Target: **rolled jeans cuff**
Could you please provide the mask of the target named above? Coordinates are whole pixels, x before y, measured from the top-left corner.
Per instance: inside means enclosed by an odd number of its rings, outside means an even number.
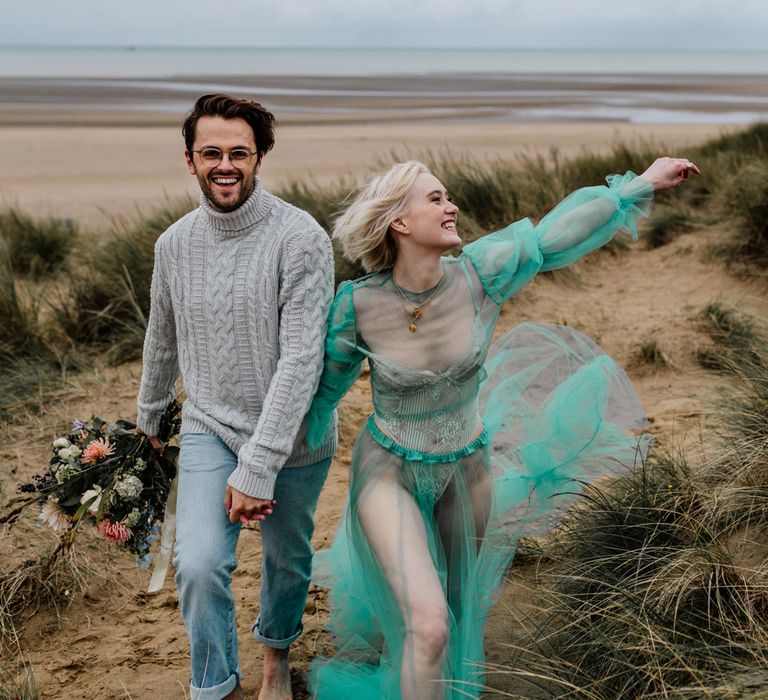
[[[190,697],[196,700],[220,700],[225,697],[234,690],[238,682],[238,675],[234,673],[223,682],[215,686],[209,687],[199,688],[190,683]]]
[[[259,615],[252,629],[252,633],[255,640],[268,647],[274,649],[288,649],[294,641],[300,636],[303,631],[303,623],[300,623],[295,633],[284,639],[274,639],[266,637],[260,634],[259,629],[260,617]]]

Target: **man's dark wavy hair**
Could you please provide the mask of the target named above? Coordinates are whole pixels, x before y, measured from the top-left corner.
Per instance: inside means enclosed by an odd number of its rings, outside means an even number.
[[[235,98],[221,93],[202,95],[196,102],[191,112],[186,118],[182,127],[182,133],[187,151],[191,153],[196,135],[196,127],[200,118],[204,116],[219,116],[225,119],[243,118],[252,129],[255,138],[257,153],[259,161],[274,146],[274,115],[257,102],[249,100]]]

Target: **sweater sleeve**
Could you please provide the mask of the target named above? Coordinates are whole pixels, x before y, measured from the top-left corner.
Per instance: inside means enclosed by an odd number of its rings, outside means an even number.
[[[569,265],[609,241],[621,230],[629,231],[636,240],[638,218],[647,216],[653,196],[653,189],[649,182],[629,172],[622,176],[614,175],[607,177],[608,186],[585,187],[574,192],[562,201],[535,226],[527,219],[514,223],[502,230],[479,239],[464,247],[463,253],[471,262],[489,296],[497,303],[502,303],[524,286],[541,270],[551,270]]]
[[[137,426],[146,434],[154,437],[158,432],[161,415],[175,395],[175,383],[179,372],[175,321],[168,282],[164,270],[162,238],[155,244],[155,254],[150,296],[150,311],[144,343],[142,376],[137,404]]]
[[[333,255],[329,237],[321,230],[304,228],[301,235],[290,236],[284,255],[278,303],[280,308],[279,341],[280,356],[253,435],[239,451],[238,465],[228,479],[229,486],[253,498],[272,499],[277,475],[290,455],[300,427],[317,387],[322,369],[326,319],[333,294]]]

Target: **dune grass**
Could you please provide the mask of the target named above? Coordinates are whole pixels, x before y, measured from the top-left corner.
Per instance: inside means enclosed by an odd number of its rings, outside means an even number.
[[[656,371],[662,368],[670,366],[670,361],[666,353],[664,352],[657,338],[652,337],[640,343],[633,353],[632,357],[632,361],[635,366],[649,368]]]
[[[768,267],[768,159],[755,159],[739,168],[728,181],[719,198],[721,208],[725,217],[732,223],[735,232],[730,241],[719,248],[726,260],[736,271],[747,272],[752,268],[763,271]]]
[[[759,123],[743,129],[712,139],[695,149],[696,155],[705,157],[712,156],[725,152],[739,152],[753,155],[760,158],[768,158],[768,123]]]
[[[78,236],[76,223],[69,219],[47,218],[35,218],[16,207],[10,207],[0,212],[0,240],[4,243],[14,272],[37,279],[51,275],[60,268],[73,249]]]
[[[68,273],[68,290],[55,304],[58,323],[74,344],[107,351],[111,360],[117,362],[133,359],[140,355],[150,306],[150,290],[154,258],[154,245],[161,232],[196,206],[190,197],[174,201],[169,201],[155,211],[131,221],[115,220],[106,232],[97,236],[92,233],[82,244],[78,252],[78,262]]]
[[[643,235],[642,239],[648,249],[654,249],[666,245],[674,240],[680,235],[695,229],[696,223],[690,213],[680,206],[674,207],[667,205],[659,205],[653,209],[648,221],[643,230]]]
[[[698,317],[699,325],[711,338],[713,345],[699,351],[697,357],[700,364],[706,369],[725,372],[733,375],[739,366],[749,368],[753,363],[762,361],[759,353],[761,338],[757,325],[757,320],[720,301],[714,301],[701,310]]]
[[[19,634],[23,624],[42,608],[52,608],[57,611],[67,607],[80,591],[84,589],[87,580],[94,572],[88,559],[78,548],[70,548],[63,540],[52,550],[39,552],[7,571],[0,572],[0,650],[14,651],[20,648]]]
[[[277,196],[312,215],[313,217],[324,230],[331,231],[334,219],[343,206],[344,201],[354,188],[354,183],[346,178],[342,178],[331,184],[324,184],[306,180],[291,180],[276,191]]]
[[[14,272],[9,246],[0,238],[0,341],[0,420],[10,418],[23,408],[37,402],[41,393],[58,381],[71,364],[65,344],[57,346],[49,336],[49,331],[41,320],[41,302],[25,292],[23,283]]]
[[[702,474],[711,481],[724,480],[740,493],[741,499],[748,503],[768,501],[768,332],[763,321],[749,316],[738,310],[716,302],[704,309],[703,322],[710,325],[710,332],[716,343],[716,349],[710,356],[710,361],[714,355],[713,368],[728,381],[717,402],[716,409],[721,420],[715,428],[723,446],[719,458],[702,470]],[[760,509],[758,520],[764,517],[768,523],[768,507],[764,513]]]
[[[599,488],[587,488],[580,506],[572,510],[543,550],[550,563],[541,592],[541,616],[526,638],[519,640],[507,670],[532,686],[531,697],[603,700],[653,698],[759,698],[768,694],[768,562],[763,555],[748,557],[750,547],[760,547],[768,534],[768,350],[758,322],[714,302],[700,314],[711,326],[720,361],[715,368],[728,387],[713,411],[712,437],[702,460],[691,466],[685,453],[656,453],[632,473]]]
[[[39,697],[36,686],[33,670],[30,664],[24,663],[15,664],[11,667],[6,665],[0,661],[0,700],[35,700]]]
[[[731,682],[735,676],[760,670],[768,660],[768,626],[764,615],[768,592],[764,572],[749,571],[737,566],[713,512],[706,507],[707,493],[697,485],[681,458],[654,458],[635,473],[604,490],[587,490],[585,504],[569,517],[548,552],[556,564],[545,578],[544,611],[539,630],[518,659],[521,668],[538,673],[541,687],[553,697],[614,698],[672,697],[678,688],[688,688],[701,693]]]

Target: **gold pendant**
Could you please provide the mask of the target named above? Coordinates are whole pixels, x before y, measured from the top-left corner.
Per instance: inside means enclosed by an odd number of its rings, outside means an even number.
[[[415,333],[417,329],[416,325],[412,322],[410,322],[408,327],[409,331],[413,333]]]
[[[415,307],[413,312],[412,315],[414,319],[418,319],[422,316],[422,312],[420,308],[416,307]]]

